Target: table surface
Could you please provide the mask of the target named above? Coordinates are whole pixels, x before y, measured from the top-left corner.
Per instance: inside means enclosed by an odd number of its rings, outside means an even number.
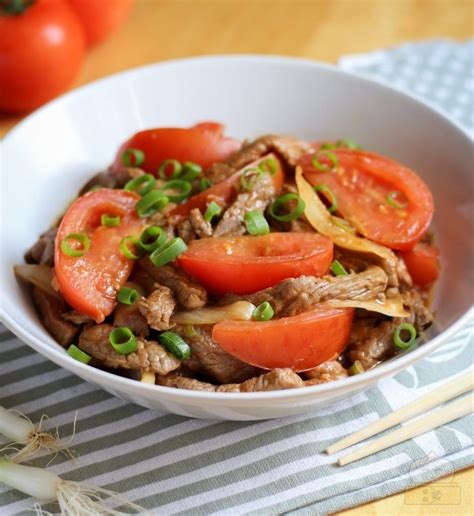
[[[474,5],[469,0],[150,0],[136,0],[135,8],[124,26],[104,43],[91,51],[87,57],[83,70],[73,85],[75,87],[124,69],[162,60],[204,54],[247,53],[273,54],[303,57],[335,63],[340,55],[366,52],[408,41],[444,37],[462,40],[473,36]],[[405,505],[403,493],[341,513],[350,516],[468,514],[472,512],[472,499],[473,469],[457,473],[452,481],[461,487],[461,504],[454,506]],[[6,134],[22,117],[0,114],[0,137]],[[422,501],[424,486],[415,490]]]

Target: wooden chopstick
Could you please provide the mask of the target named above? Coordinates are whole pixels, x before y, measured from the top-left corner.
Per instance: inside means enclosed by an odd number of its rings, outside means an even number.
[[[375,440],[360,448],[338,459],[337,463],[341,466],[348,464],[359,459],[363,458],[407,440],[468,414],[474,410],[474,397],[472,393],[460,399],[455,401],[436,411],[410,423],[380,438]]]
[[[326,450],[326,454],[331,454],[348,447],[406,420],[439,405],[443,402],[449,400],[474,388],[474,370],[469,372],[446,383],[427,394],[358,431],[329,446]]]

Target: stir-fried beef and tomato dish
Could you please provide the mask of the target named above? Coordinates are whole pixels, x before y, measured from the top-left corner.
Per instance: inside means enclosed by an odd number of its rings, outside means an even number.
[[[247,143],[225,136],[222,124],[207,121],[190,128],[159,128],[139,132],[121,146],[111,167],[91,178],[55,226],[45,232],[25,256],[27,264],[16,266],[16,273],[31,286],[32,297],[43,325],[74,359],[145,382],[171,387],[216,392],[254,392],[314,385],[358,374],[416,344],[420,334],[434,321],[428,305],[429,290],[439,274],[438,253],[429,230],[434,201],[426,184],[410,168],[347,141],[307,142],[284,136],[267,135]]]

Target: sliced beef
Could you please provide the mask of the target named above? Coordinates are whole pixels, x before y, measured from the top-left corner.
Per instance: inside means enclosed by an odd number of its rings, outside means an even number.
[[[188,334],[183,326],[178,326],[173,330],[184,338],[191,348],[192,352],[191,360],[182,362],[184,365],[197,372],[203,373],[219,383],[239,383],[248,379],[258,374],[260,370],[235,358],[220,347],[211,337],[211,328],[194,326],[193,336]]]
[[[147,323],[152,328],[159,331],[169,330],[174,325],[169,321],[176,307],[176,303],[171,290],[167,287],[155,283],[154,290],[147,298],[142,298],[136,303],[140,314],[145,318],[145,324]]]
[[[211,237],[213,233],[213,229],[210,223],[206,220],[201,212],[198,208],[196,208],[190,211],[188,219],[191,225],[192,229],[194,233],[197,238],[206,238]]]
[[[25,258],[26,263],[33,264],[40,264],[47,265],[51,267],[54,266],[54,255],[55,239],[57,232],[57,227],[52,227],[42,234],[40,236],[38,240],[26,253],[24,258]]]
[[[196,238],[193,228],[190,221],[187,218],[178,223],[176,227],[178,236],[187,244]]]
[[[148,257],[144,257],[139,260],[139,266],[152,277],[154,281],[169,288],[173,293],[174,297],[179,305],[184,308],[191,309],[203,307],[207,302],[207,292],[203,287],[196,283],[183,271],[171,265],[165,265],[161,267],[155,267]]]
[[[70,311],[62,314],[61,316],[64,320],[72,323],[76,325],[91,324],[95,324],[93,319],[90,317],[86,315],[80,313],[74,310]]]
[[[139,301],[138,301],[131,305],[127,305],[118,303],[113,313],[114,321],[114,326],[119,327],[127,327],[137,336],[144,338],[148,337],[149,331],[147,320],[141,312],[138,305]]]
[[[33,300],[39,314],[40,319],[43,325],[59,344],[65,347],[73,342],[80,329],[79,327],[63,319],[63,315],[70,311],[65,302],[55,297],[49,295],[35,286],[32,291]]]
[[[211,392],[255,392],[268,391],[301,387],[305,385],[302,379],[291,369],[275,369],[260,376],[252,378],[242,383],[237,383],[225,384],[218,386],[190,378],[185,377],[175,373],[165,376],[157,376],[157,384],[172,387],[190,390],[195,390]]]
[[[109,341],[109,335],[114,328],[110,325],[106,324],[101,324],[84,329],[80,335],[78,347],[98,360],[106,367],[139,370],[146,372],[153,372],[158,374],[165,375],[172,371],[180,367],[180,361],[168,352],[156,342],[137,338],[138,345],[137,351],[127,355],[123,355],[115,351]]]
[[[338,361],[332,360],[323,363],[313,369],[309,370],[304,373],[304,377],[308,380],[304,383],[307,385],[315,385],[329,382],[337,380],[348,377],[348,372]]]
[[[244,217],[247,212],[255,209],[264,211],[275,194],[275,191],[270,174],[263,174],[250,191],[246,191],[239,194],[234,202],[225,212],[222,218],[217,225],[214,231],[214,237],[242,235],[246,232],[244,221]]]

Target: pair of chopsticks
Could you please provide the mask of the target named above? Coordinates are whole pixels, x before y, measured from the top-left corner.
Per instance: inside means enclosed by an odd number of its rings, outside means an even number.
[[[358,443],[395,425],[431,409],[457,396],[470,391],[474,388],[474,370],[450,381],[422,397],[384,417],[355,433],[348,436],[328,447],[325,452],[330,455],[341,450]],[[474,411],[474,401],[473,392],[468,395],[430,414],[426,415],[379,438],[336,460],[340,467],[383,450],[417,436],[457,419]]]

